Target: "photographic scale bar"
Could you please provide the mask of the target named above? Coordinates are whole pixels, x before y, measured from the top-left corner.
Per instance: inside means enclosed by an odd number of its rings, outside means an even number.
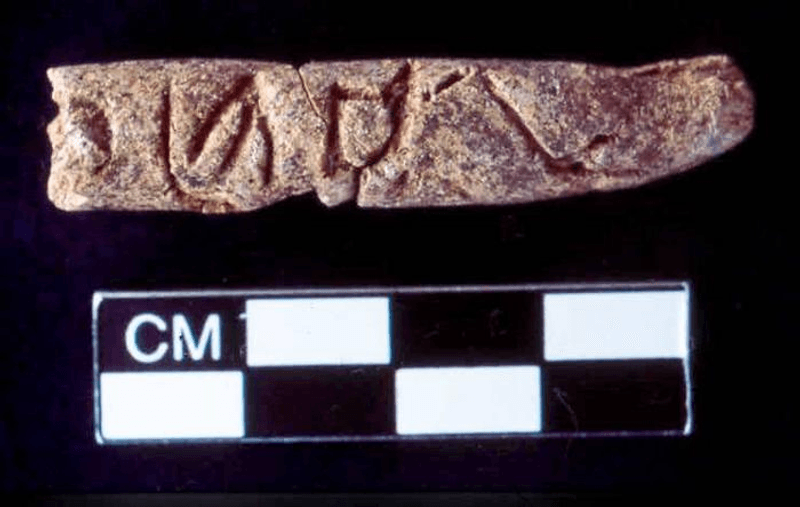
[[[291,291],[97,292],[93,300],[93,320],[95,367],[95,432],[98,443],[239,441],[258,442],[403,440],[413,438],[528,437],[660,435],[685,435],[691,431],[689,285],[682,282],[625,285],[440,287]]]

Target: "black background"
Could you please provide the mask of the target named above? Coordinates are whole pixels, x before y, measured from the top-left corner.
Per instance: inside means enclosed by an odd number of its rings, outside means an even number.
[[[525,2],[311,2],[169,3],[158,1],[74,2],[26,0],[1,7],[2,130],[0,137],[2,208],[3,349],[0,355],[0,491],[47,493],[214,491],[261,492],[362,492],[429,491],[683,494],[772,494],[788,486],[796,470],[795,396],[791,393],[795,318],[796,250],[789,244],[795,230],[793,123],[779,121],[779,114],[795,107],[792,16],[776,2]],[[732,55],[749,78],[757,99],[756,129],[742,145],[691,172],[634,190],[519,206],[415,210],[362,210],[351,204],[327,210],[311,194],[239,216],[203,216],[177,213],[61,212],[48,203],[45,192],[50,152],[44,128],[56,113],[44,72],[48,66],[138,58],[187,57],[238,57],[301,63],[314,60],[408,56],[483,57],[578,60],[622,66],[709,53]],[[440,442],[403,444],[99,447],[92,436],[90,301],[95,289],[263,288],[666,279],[690,279],[695,290],[694,329],[697,339],[695,435],[687,439]]]

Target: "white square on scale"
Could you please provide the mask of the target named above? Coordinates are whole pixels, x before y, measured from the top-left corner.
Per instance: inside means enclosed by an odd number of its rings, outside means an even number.
[[[423,434],[461,434],[535,432],[541,431],[542,422],[540,369],[535,366],[481,366],[477,367],[447,367],[405,368],[397,370],[395,380],[396,418],[397,432],[402,435]]]
[[[673,358],[686,358],[688,346],[688,292],[674,291],[631,291],[576,293],[572,292],[544,294],[544,359],[550,361]]]
[[[223,438],[236,438],[244,436],[244,425],[243,376],[241,371],[181,371],[177,372],[109,372],[100,374],[100,427],[102,438],[112,440]]]
[[[356,364],[388,364],[391,358],[389,297],[318,297],[314,298],[287,298],[253,299],[246,301],[246,347],[247,365],[252,367],[265,366],[341,365]]]

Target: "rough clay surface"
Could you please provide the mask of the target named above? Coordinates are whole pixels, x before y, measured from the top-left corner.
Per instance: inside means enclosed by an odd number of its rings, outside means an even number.
[[[253,210],[297,194],[313,191],[329,206],[355,199],[363,207],[403,207],[521,203],[594,191],[631,187],[694,167],[740,143],[753,128],[754,99],[742,74],[727,56],[708,56],[628,68],[601,67],[580,63],[489,60],[403,59],[344,62],[310,63],[297,69],[285,64],[227,60],[138,61],[58,67],[47,71],[60,112],[47,129],[53,147],[48,196],[60,209],[184,210],[211,213]]]

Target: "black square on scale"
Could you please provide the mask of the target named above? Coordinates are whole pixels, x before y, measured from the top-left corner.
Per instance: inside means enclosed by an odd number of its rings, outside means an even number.
[[[392,330],[394,363],[400,367],[423,366],[455,366],[537,364],[541,362],[542,350],[541,296],[533,292],[483,292],[416,294],[401,294],[394,296],[392,304]]]
[[[393,369],[385,366],[303,366],[301,367],[253,368],[246,372],[246,432],[248,437],[270,437],[372,435],[393,434],[395,425],[394,412],[394,384]]]
[[[683,362],[679,359],[639,359],[625,360],[550,362],[543,367],[544,430],[550,432],[596,431],[645,431],[682,430],[687,421],[685,376]]]

